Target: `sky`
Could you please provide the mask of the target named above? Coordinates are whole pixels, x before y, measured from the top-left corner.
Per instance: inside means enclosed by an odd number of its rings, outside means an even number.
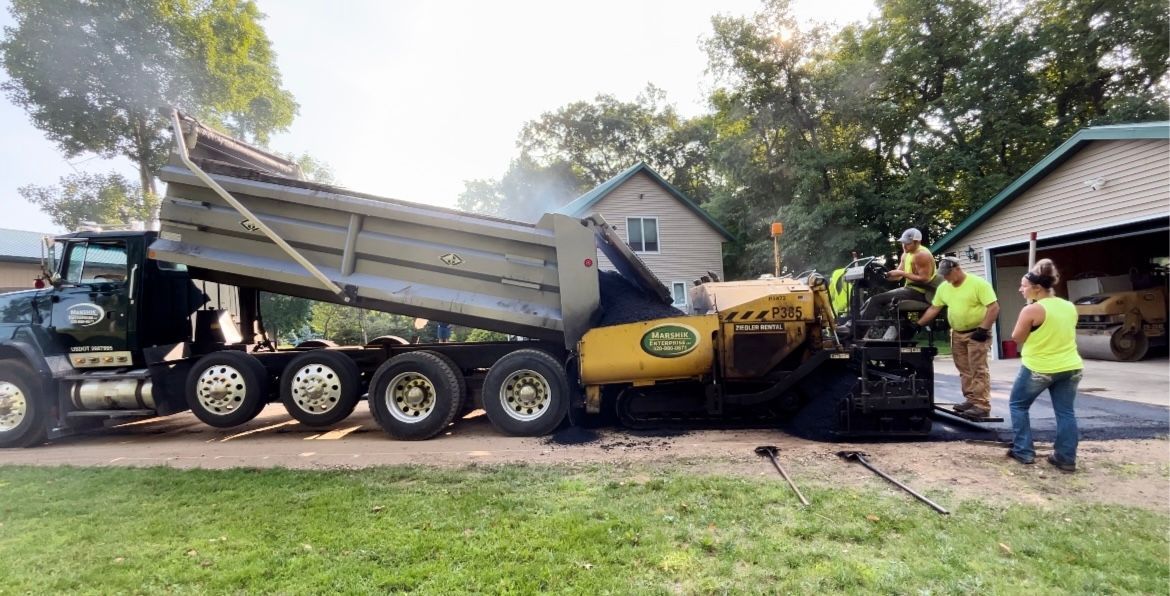
[[[706,98],[713,85],[700,39],[711,34],[710,18],[716,14],[747,16],[760,11],[760,0],[594,0],[586,4],[533,0],[431,0],[257,0],[284,84],[300,105],[299,115],[288,131],[273,136],[269,147],[280,152],[309,154],[330,166],[339,185],[371,194],[451,207],[469,179],[499,179],[518,152],[515,143],[523,124],[575,101],[589,101],[603,93],[631,102],[650,82],[661,89],[684,117],[707,112]],[[105,160],[88,154],[69,161],[30,122],[25,112],[0,96],[0,228],[62,233],[42,211],[19,196],[17,188],[31,184],[48,187],[74,171],[103,172],[116,168],[134,182],[138,179],[128,159]],[[795,15],[803,22],[843,24],[863,20],[873,11],[873,0],[792,0]],[[0,0],[0,26],[12,26],[8,0]]]

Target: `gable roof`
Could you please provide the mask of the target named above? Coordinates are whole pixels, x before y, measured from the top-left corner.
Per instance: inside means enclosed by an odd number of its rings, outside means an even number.
[[[9,261],[40,261],[42,254],[42,238],[48,234],[20,230],[4,229],[0,228],[0,260]]]
[[[958,240],[996,213],[1086,146],[1092,141],[1111,140],[1143,140],[1170,139],[1170,121],[1089,127],[1080,130],[953,229],[930,247],[931,251],[937,254],[954,244]]]
[[[734,240],[733,235],[724,228],[702,209],[643,162],[640,162],[625,170],[559,209],[556,213],[577,217],[581,217],[587,215],[592,207],[639,172],[644,172],[667,191],[672,196],[723,236],[728,241]]]

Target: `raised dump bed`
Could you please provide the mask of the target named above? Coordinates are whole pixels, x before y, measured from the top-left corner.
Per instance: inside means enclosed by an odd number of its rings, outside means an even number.
[[[237,285],[558,342],[570,347],[597,321],[599,301],[597,251],[600,247],[625,276],[668,302],[669,292],[612,232],[599,216],[583,219],[547,213],[535,225],[370,195],[297,179],[295,164],[239,144],[189,119],[180,117],[191,161],[178,151],[158,176],[168,184],[161,210],[161,237],[151,245],[151,257],[188,265],[193,277]]]

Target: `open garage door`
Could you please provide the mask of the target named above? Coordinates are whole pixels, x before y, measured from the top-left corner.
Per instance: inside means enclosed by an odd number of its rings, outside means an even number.
[[[1157,275],[1157,268],[1170,264],[1170,218],[1159,218],[1140,222],[1097,229],[1068,235],[1038,238],[1036,259],[1049,258],[1055,262],[1063,277],[1056,289],[1057,296],[1075,299],[1086,294],[1108,291],[1162,287],[1160,332],[1156,320],[1147,331],[1147,339],[1155,346],[1164,345],[1166,336],[1166,276]],[[1020,280],[1028,267],[1028,245],[1026,237],[1019,243],[990,249],[991,265],[988,269],[1002,308],[997,327],[997,335],[1000,340],[996,348],[998,358],[1010,357],[1013,351],[1008,343],[1018,314],[1025,304],[1018,291]]]

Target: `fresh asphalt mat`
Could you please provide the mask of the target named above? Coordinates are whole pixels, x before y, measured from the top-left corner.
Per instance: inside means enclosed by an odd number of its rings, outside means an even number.
[[[1081,392],[1074,403],[1081,440],[1141,439],[1166,436],[1170,430],[1170,408],[1109,398]],[[931,440],[966,440],[977,439],[1008,441],[1012,435],[1008,400],[1012,384],[992,380],[992,415],[1004,418],[1003,422],[980,424],[976,427],[953,416],[941,413],[935,417],[934,429],[931,434]],[[1055,438],[1055,417],[1046,391],[1035,402],[1028,413],[1035,441],[1050,442]],[[941,374],[935,377],[936,403],[959,403],[963,402],[958,376]]]

